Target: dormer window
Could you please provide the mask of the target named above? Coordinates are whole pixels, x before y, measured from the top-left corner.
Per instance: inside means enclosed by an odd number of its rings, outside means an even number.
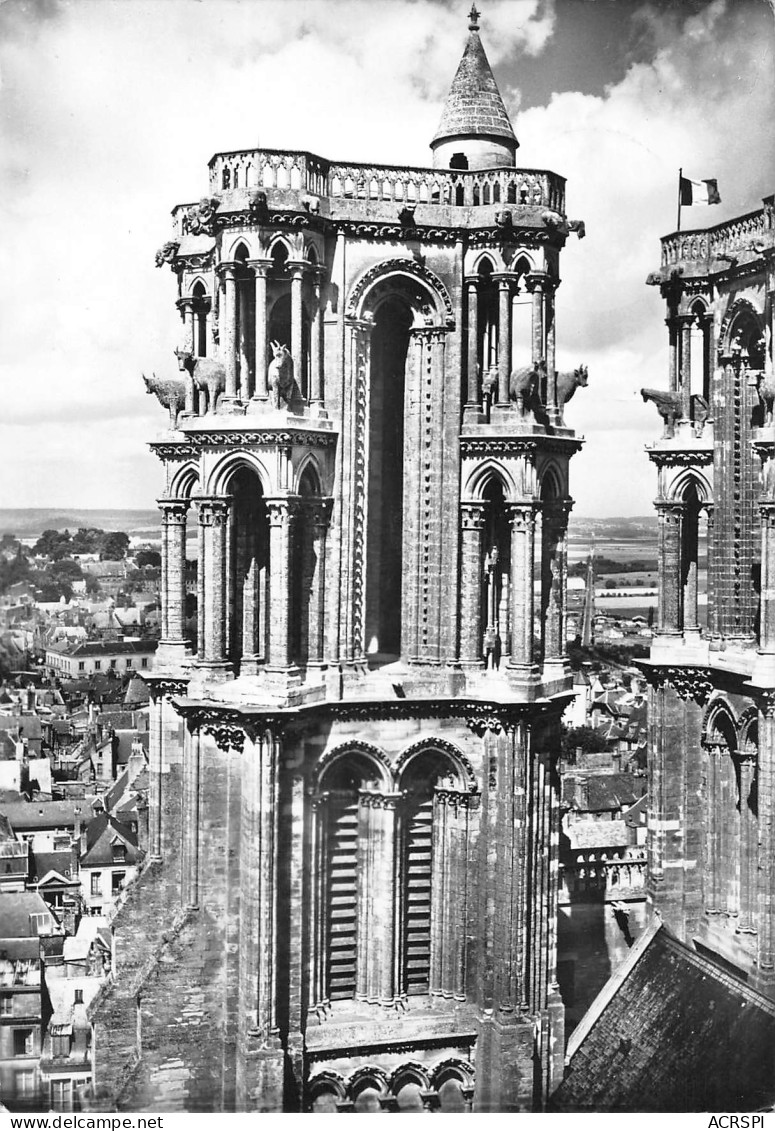
[[[112,847],[112,853],[113,861],[119,863],[124,863],[126,859],[126,846],[122,843],[115,843]]]

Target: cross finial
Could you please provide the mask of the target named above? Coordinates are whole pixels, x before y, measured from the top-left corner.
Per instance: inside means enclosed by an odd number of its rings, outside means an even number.
[[[472,5],[469,15],[469,30],[475,31],[479,29],[479,19],[480,13],[477,9],[475,4]]]

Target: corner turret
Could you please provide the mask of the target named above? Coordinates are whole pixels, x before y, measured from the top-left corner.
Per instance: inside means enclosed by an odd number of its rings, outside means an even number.
[[[514,165],[518,143],[479,35],[479,13],[474,4],[469,14],[469,37],[447,98],[439,126],[431,143],[434,168],[481,169]]]

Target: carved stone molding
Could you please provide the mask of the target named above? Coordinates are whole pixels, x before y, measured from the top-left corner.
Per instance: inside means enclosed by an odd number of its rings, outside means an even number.
[[[648,454],[651,461],[658,467],[683,467],[706,466],[711,464],[713,460],[713,448],[690,449],[675,451],[669,451],[649,449]]]
[[[533,457],[539,450],[543,453],[555,453],[568,457],[581,450],[582,441],[569,437],[524,438],[495,435],[491,437],[461,437],[460,443],[461,455],[465,457],[498,456],[526,456]]]
[[[153,442],[149,444],[149,448],[162,460],[166,460],[174,462],[181,462],[198,458],[199,452],[197,447],[187,442],[165,442]]]
[[[686,701],[692,700],[701,706],[705,705],[714,691],[714,686],[704,669],[695,668],[674,667],[651,667],[647,672],[656,687],[671,685],[680,698]]]
[[[241,430],[225,432],[202,430],[188,435],[187,440],[191,448],[191,455],[195,457],[203,446],[208,445],[228,447],[259,446],[271,445],[284,447],[297,446],[311,446],[324,448],[334,446],[338,440],[335,433],[302,430],[254,431]],[[150,445],[156,449],[162,444]]]
[[[166,696],[184,695],[190,679],[188,676],[173,676],[148,674],[142,677],[148,688],[151,699],[155,702]]]
[[[176,240],[167,241],[155,254],[155,264],[157,268],[161,268],[166,262],[175,271],[175,260],[180,243]]]
[[[460,506],[461,524],[463,530],[483,530],[486,523],[485,507],[483,503],[461,502]]]
[[[411,258],[393,258],[377,263],[362,275],[353,288],[349,295],[346,312],[352,318],[357,317],[358,309],[367,290],[381,279],[396,274],[407,275],[424,284],[441,303],[444,310],[446,327],[454,328],[455,322],[453,304],[445,285],[435,274],[422,264]]]

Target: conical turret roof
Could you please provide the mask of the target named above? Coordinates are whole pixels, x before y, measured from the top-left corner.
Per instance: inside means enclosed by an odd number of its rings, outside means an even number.
[[[454,137],[487,136],[507,139],[517,148],[518,144],[511,123],[478,33],[478,13],[473,6],[469,19],[469,37],[447,98],[439,126],[431,144]]]

